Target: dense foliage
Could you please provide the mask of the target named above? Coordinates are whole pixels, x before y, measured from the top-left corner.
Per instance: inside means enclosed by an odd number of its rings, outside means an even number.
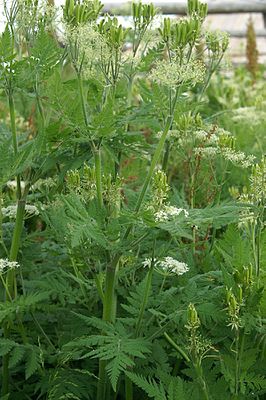
[[[102,16],[102,6],[98,0],[66,0],[63,10],[61,35],[55,8],[34,0],[14,0],[5,11],[8,22],[0,40],[0,246],[0,340],[2,400],[123,399],[187,400],[264,399],[266,393],[265,366],[265,321],[266,301],[263,291],[266,261],[265,198],[266,177],[265,144],[265,83],[262,78],[264,71],[256,70],[256,76],[244,68],[230,69],[223,59],[230,40],[224,32],[207,32],[204,22],[208,7],[197,0],[188,0],[188,16],[178,19],[163,18],[158,24],[158,11],[151,5],[133,2],[131,28],[124,29],[116,17]]]

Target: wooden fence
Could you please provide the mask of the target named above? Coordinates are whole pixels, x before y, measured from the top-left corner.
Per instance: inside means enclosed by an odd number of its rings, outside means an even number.
[[[243,13],[262,13],[264,20],[264,29],[256,30],[256,35],[259,37],[266,37],[266,0],[202,0],[203,2],[208,3],[208,14],[220,14]],[[153,2],[154,5],[160,9],[163,14],[174,15],[182,15],[186,14],[187,8],[187,1],[180,0],[161,2],[163,1],[154,1],[144,1],[147,2]],[[104,6],[104,11],[111,13],[115,10],[116,14],[119,13],[119,10],[123,10],[123,15],[125,12],[125,3],[117,2],[113,2],[109,3]],[[239,30],[231,30],[227,32],[229,32],[232,37],[245,37],[247,32]]]

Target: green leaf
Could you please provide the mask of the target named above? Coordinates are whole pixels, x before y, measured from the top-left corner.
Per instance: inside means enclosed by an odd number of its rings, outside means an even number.
[[[30,378],[38,369],[40,366],[40,359],[39,348],[36,346],[32,346],[27,348],[26,353],[25,375],[26,380]]]
[[[13,349],[10,356],[9,361],[9,368],[13,368],[17,366],[23,358],[25,354],[25,347],[20,345],[16,345]]]
[[[134,384],[140,388],[145,392],[146,392],[149,398],[153,398],[156,400],[167,400],[166,393],[164,389],[162,384],[158,384],[153,378],[146,378],[139,374],[136,374],[128,371],[124,374],[126,374]]]
[[[16,344],[14,341],[7,339],[1,338],[0,341],[0,356],[2,356],[8,354]]]

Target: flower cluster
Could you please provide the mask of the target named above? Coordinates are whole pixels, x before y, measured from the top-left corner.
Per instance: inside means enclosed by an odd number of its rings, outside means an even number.
[[[187,272],[189,271],[188,265],[186,263],[182,262],[179,261],[173,258],[168,256],[169,257],[165,257],[162,261],[159,261],[159,264],[162,269],[167,273],[170,273],[178,275],[182,275]]]
[[[7,259],[2,259],[1,257],[0,262],[0,275],[6,272],[11,269],[15,269],[19,267],[19,263],[15,261],[10,261]]]
[[[247,168],[254,164],[255,156],[246,154],[233,148],[234,144],[234,139],[230,132],[226,131],[223,129],[216,129],[214,132],[211,127],[210,130],[199,130],[194,133],[191,140],[196,144],[196,140],[200,142],[200,147],[199,145],[194,147],[194,153],[201,156],[203,158],[213,158],[216,156],[220,156],[226,160],[238,166],[243,168]]]
[[[12,205],[2,208],[2,213],[3,217],[9,218],[12,219],[16,218],[17,209],[17,205]],[[25,207],[25,217],[29,218],[35,215],[39,215],[39,211],[36,206],[27,204]]]
[[[248,224],[256,224],[261,217],[264,213],[266,197],[266,158],[264,157],[261,162],[256,164],[253,169],[250,179],[250,184],[249,188],[244,188],[242,193],[240,196],[237,188],[231,188],[231,195],[237,198],[240,202],[254,205],[258,207],[256,212],[248,207],[242,211],[239,226],[243,227]],[[261,222],[265,225],[264,221]]]
[[[243,168],[247,168],[253,165],[255,158],[255,156],[251,155],[247,155],[241,151],[237,151],[228,147],[222,148],[213,146],[209,146],[204,148],[198,147],[194,149],[196,155],[200,155],[203,158],[212,158],[219,155],[223,157],[226,160],[238,166]]]
[[[242,122],[253,125],[254,126],[260,125],[266,118],[266,114],[265,110],[262,109],[262,110],[254,106],[250,106],[252,107],[241,107],[234,110],[234,113],[232,119],[235,122]]]
[[[222,154],[225,159],[243,168],[247,168],[254,164],[255,156],[251,155],[247,155],[244,153],[240,151],[236,151],[233,149],[229,148],[225,148]]]
[[[165,86],[174,88],[178,85],[183,84],[190,84],[193,86],[199,83],[203,82],[205,75],[206,70],[204,65],[198,60],[190,61],[188,64],[180,65],[180,62],[176,59],[170,61],[166,60],[158,61],[153,69],[150,74],[150,79],[155,81]]]
[[[96,195],[96,182],[95,169],[90,167],[86,164],[84,164],[84,168],[81,170],[69,170],[66,176],[67,188],[71,191],[83,196],[85,200],[89,201],[94,199]]]
[[[178,208],[174,206],[168,205],[164,205],[160,210],[155,213],[155,221],[158,222],[164,222],[176,217],[180,215],[181,213],[186,219],[189,215],[189,214],[187,210],[182,208]]]
[[[93,24],[88,24],[84,25],[79,25],[75,27],[66,26],[66,36],[67,44],[69,48],[77,68],[79,69],[82,64],[82,69],[84,76],[88,78],[92,76],[96,77],[96,66],[102,66],[103,64],[108,62],[111,56],[110,49],[108,45],[103,36],[98,32],[97,27]],[[76,48],[72,48],[74,42],[75,44]]]
[[[188,265],[186,263],[182,262],[179,261],[169,256],[167,256],[161,260],[149,258],[146,258],[142,263],[143,267],[147,268],[151,268],[153,264],[155,268],[159,273],[169,274],[182,275],[187,272],[189,271]]]
[[[96,175],[95,168],[84,164],[83,168],[79,170],[69,170],[66,176],[67,188],[78,195],[80,195],[83,201],[91,201],[95,198],[97,194],[96,183]],[[103,199],[109,204],[116,204],[120,200],[121,196],[121,192],[122,180],[118,178],[114,183],[110,174],[105,174],[107,175],[102,175],[102,191]]]
[[[47,177],[49,178],[41,179],[37,180],[31,187],[31,190],[34,191],[46,191],[50,189],[51,188],[56,186],[56,180],[51,177]]]
[[[17,10],[16,20],[18,24],[18,29],[23,32],[26,31],[27,35],[35,33],[35,27],[40,21],[44,22],[47,29],[54,27],[54,23],[56,15],[56,8],[44,0],[40,0],[37,2],[33,1],[17,0],[16,4]]]
[[[205,37],[207,48],[210,52],[211,52],[217,57],[221,56],[227,49],[229,44],[229,36],[227,32],[217,30],[215,31],[210,31],[206,32]]]

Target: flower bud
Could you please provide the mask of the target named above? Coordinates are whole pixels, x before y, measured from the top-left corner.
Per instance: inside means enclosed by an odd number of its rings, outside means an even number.
[[[195,307],[194,304],[190,303],[188,307],[188,315],[187,313],[188,319],[188,323],[191,327],[195,328],[199,327],[200,323],[200,321]]]

